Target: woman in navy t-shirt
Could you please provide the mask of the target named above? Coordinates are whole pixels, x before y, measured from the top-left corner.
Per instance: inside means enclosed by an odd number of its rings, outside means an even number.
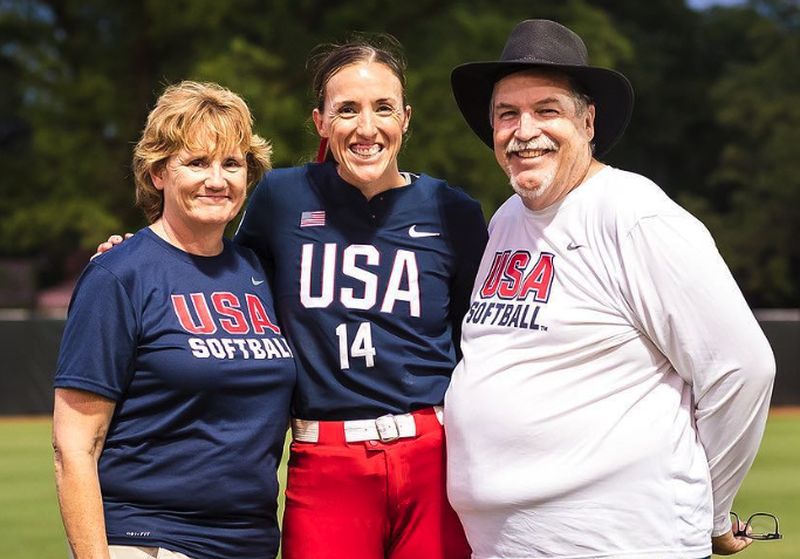
[[[252,132],[252,117],[243,99],[218,85],[184,82],[166,89],[152,112],[133,156],[138,203],[152,224],[122,246],[93,260],[86,268],[73,295],[55,377],[54,439],[59,504],[74,557],[179,557],[219,559],[275,557],[278,547],[276,469],[281,457],[295,375],[293,355],[275,321],[272,296],[264,270],[253,252],[224,238],[224,229],[242,207],[248,189],[270,166],[270,145]]]

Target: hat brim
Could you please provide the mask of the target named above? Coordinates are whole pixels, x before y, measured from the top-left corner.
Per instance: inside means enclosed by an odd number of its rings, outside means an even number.
[[[558,69],[573,77],[591,98],[596,107],[595,122],[595,156],[600,157],[606,154],[621,137],[631,118],[634,101],[633,87],[625,76],[613,70],[599,67],[523,62],[474,62],[457,66],[451,73],[451,84],[454,97],[461,112],[469,126],[486,145],[493,149],[493,133],[490,118],[490,104],[495,83],[507,75],[527,69],[548,68]]]

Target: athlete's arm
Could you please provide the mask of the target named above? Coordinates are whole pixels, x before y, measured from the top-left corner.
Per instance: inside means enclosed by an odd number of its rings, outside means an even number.
[[[266,173],[256,186],[249,198],[243,215],[233,239],[237,243],[254,251],[258,256],[268,274],[272,274],[273,266],[273,260],[269,245],[270,235],[268,228],[271,224],[271,219],[268,213],[270,206],[268,195],[269,173]]]
[[[56,389],[53,422],[53,441],[56,485],[61,514],[69,544],[76,559],[108,559],[109,555],[97,467],[115,405],[113,401],[93,393],[71,389]]]
[[[712,534],[714,545],[728,553],[735,553],[750,543],[732,537],[729,513],[733,500],[756,455],[766,422],[775,370],[774,358],[769,344],[705,227],[688,215],[651,216],[640,220],[622,244],[623,268],[630,284],[631,302],[645,332],[670,361],[677,372],[692,388],[695,407],[694,413],[698,434],[706,453],[712,482],[714,518]]]
[[[470,303],[475,276],[479,267],[488,238],[487,227],[483,214],[479,205],[474,203],[461,210],[461,214],[458,219],[458,227],[453,238],[457,242],[454,246],[455,272],[450,288],[450,314],[452,326],[453,338],[457,359],[461,358],[460,344],[461,330],[461,323]]]
[[[110,236],[107,241],[100,243],[97,248],[95,254],[90,258],[92,259],[101,254],[110,250],[115,246],[132,237],[134,233],[125,233],[124,237],[116,234]]]

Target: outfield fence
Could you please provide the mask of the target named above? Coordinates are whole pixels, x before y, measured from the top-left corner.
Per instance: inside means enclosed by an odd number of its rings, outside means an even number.
[[[64,324],[64,319],[40,318],[21,313],[6,313],[6,317],[0,317],[0,400],[0,415],[51,414],[53,400],[52,379]],[[776,384],[772,400],[773,406],[800,406],[800,309],[767,309],[754,312],[773,348],[777,364]]]

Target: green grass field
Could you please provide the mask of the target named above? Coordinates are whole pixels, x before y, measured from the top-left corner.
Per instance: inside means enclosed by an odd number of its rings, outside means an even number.
[[[50,423],[47,419],[15,420],[0,420],[0,557],[19,559],[66,559],[66,547],[57,507],[53,480],[50,441]],[[800,559],[800,414],[775,414],[770,419],[760,453],[738,496],[734,507],[740,516],[759,511],[772,512],[779,516],[785,539],[777,542],[757,542],[737,557],[753,559]]]

